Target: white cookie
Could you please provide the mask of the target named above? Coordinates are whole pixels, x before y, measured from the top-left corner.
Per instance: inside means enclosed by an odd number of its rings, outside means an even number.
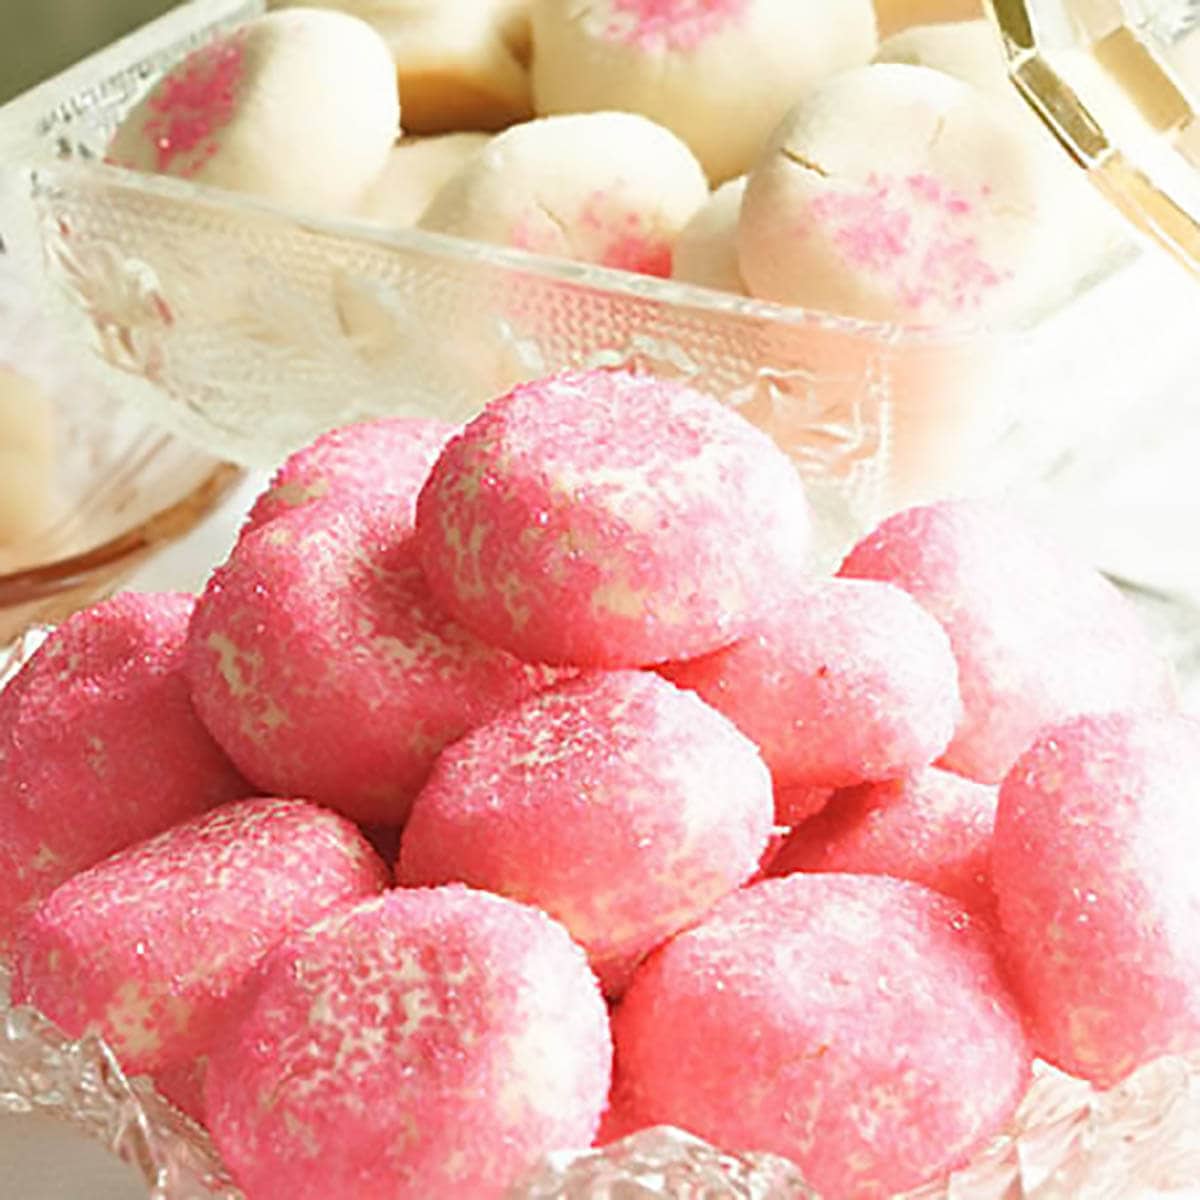
[[[715,184],[747,171],[777,122],[807,89],[838,70],[868,62],[876,46],[875,17],[869,0],[708,0],[704,5],[678,0],[533,0],[533,86],[535,107],[539,114],[616,109],[638,112],[673,130],[691,147]]]
[[[18,542],[37,533],[46,522],[51,508],[54,455],[53,423],[49,399],[34,382],[11,368],[0,364],[0,544]]]
[[[598,112],[545,118],[518,125],[496,136],[444,185],[419,221],[420,228],[612,267],[664,276],[670,274],[672,250],[679,233],[709,195],[704,174],[688,148],[669,131],[636,114]]]
[[[371,23],[387,43],[394,59],[406,131],[425,134],[464,130],[496,130],[532,115],[528,69],[529,45],[528,0],[321,0],[322,4],[360,17]]]
[[[474,154],[487,144],[490,135],[476,132],[465,132],[423,137],[403,138],[393,149],[383,172],[368,191],[360,208],[360,216],[395,227],[407,227],[416,224],[434,196],[451,176]]]
[[[672,278],[706,287],[744,295],[746,290],[738,267],[736,236],[742,200],[746,185],[746,177],[742,176],[727,182],[717,189],[679,235],[674,248]]]
[[[904,63],[932,68],[976,86],[1003,107],[1051,182],[1044,189],[1043,219],[1056,227],[1059,252],[1047,260],[1051,270],[1044,287],[1048,298],[1065,295],[1073,281],[1129,237],[1121,219],[1088,180],[1084,171],[1068,156],[1051,133],[1020,96],[1009,75],[1008,64],[994,27],[989,20],[979,20],[915,26],[883,40],[876,57],[877,62]]]
[[[311,8],[269,13],[219,37],[172,69],[121,123],[108,149],[111,161],[139,170],[165,173],[314,210],[343,213],[352,211],[383,167],[400,128],[393,64],[386,46],[368,24],[341,13]]]
[[[848,72],[826,82],[794,109],[749,177],[738,229],[739,263],[743,279],[753,296],[862,318],[924,325],[984,323],[1008,317],[1025,302],[1026,279],[1040,257],[1053,251],[1041,233],[1042,192],[1037,157],[986,97],[968,85],[924,67],[879,64]]]
[[[885,37],[898,30],[915,25],[969,20],[983,15],[982,0],[875,0],[880,36]]]

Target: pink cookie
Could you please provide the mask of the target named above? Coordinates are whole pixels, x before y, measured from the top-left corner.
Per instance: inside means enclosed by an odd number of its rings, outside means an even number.
[[[752,1147],[792,1158],[821,1195],[873,1200],[905,1191],[962,1163],[1009,1119],[1029,1080],[1030,1057],[1017,1012],[999,975],[990,940],[955,902],[917,885],[880,876],[798,874],[755,885],[724,900],[701,924],[676,937],[641,966],[613,1019],[619,1089],[646,1124],[671,1123],[729,1149]]]
[[[539,906],[558,919],[583,946],[607,993],[618,994],[640,958],[753,875],[768,840],[773,810],[770,778],[753,744],[712,708],[649,672],[595,673],[536,697],[445,749],[415,804],[402,838],[397,877],[406,884],[435,884],[457,880]]]
[[[944,626],[958,664],[964,716],[941,765],[981,782],[998,783],[1043,726],[1077,713],[1174,704],[1169,670],[1156,655],[1132,607],[1105,578],[1000,508],[983,502],[956,500],[906,510],[888,519],[853,549],[841,567],[840,575],[889,581],[908,591]]]
[[[373,508],[333,500],[282,515],[242,539],[227,564],[215,573],[197,607],[189,638],[188,669],[197,712],[237,764],[266,793],[304,795],[366,823],[400,825],[442,745],[552,682],[554,675],[482,644],[442,613],[428,592],[405,517],[388,506]]]
[[[207,1056],[188,1060],[154,1073],[151,1078],[157,1092],[179,1111],[201,1126],[205,1125],[203,1093],[205,1075],[207,1067]]]
[[[823,809],[835,793],[835,788],[824,788],[796,785],[782,788],[777,786],[774,790],[775,818],[777,826],[787,828],[793,827],[813,816]]]
[[[931,767],[900,779],[865,785],[838,793],[824,810],[794,831],[769,867],[769,874],[783,876],[797,871],[881,874],[911,880],[948,895],[978,915],[994,917],[995,898],[991,885],[990,859],[996,806],[996,789]]]
[[[60,883],[115,851],[250,790],[203,727],[192,708],[183,669],[186,630],[194,599],[181,594],[140,595],[124,594],[71,617],[53,633],[0,695],[0,950],[6,949],[17,925]]]
[[[486,1200],[500,1195],[548,1150],[589,1145],[596,1131],[610,1082],[611,1045],[606,1011],[582,953],[558,924],[539,911],[487,893],[454,888],[400,889],[332,916],[280,946],[265,964],[253,1008],[210,1059],[205,1104],[214,1141],[250,1200],[375,1200]]]
[[[416,498],[439,452],[456,427],[440,420],[415,418],[387,418],[345,426],[321,435],[314,442],[291,455],[275,473],[267,490],[257,499],[246,520],[243,534],[280,515],[324,498],[382,500],[394,504],[410,525],[415,521]]]
[[[418,539],[430,589],[447,610],[479,636],[528,660],[593,666],[639,666],[710,652],[744,635],[774,590],[799,571],[808,544],[810,511],[793,465],[766,436],[718,402],[677,382],[616,371],[571,372],[519,387],[489,405],[442,453],[418,502]]]
[[[1200,834],[1195,795],[1200,773],[1200,722],[1169,714],[1084,715],[1047,729],[1014,766],[1001,787],[996,823],[993,868],[1006,952],[1038,1053],[1059,1067],[1103,1086],[1112,1086],[1144,1062],[1165,1054],[1200,1050]]]
[[[71,1037],[100,1032],[129,1072],[157,1071],[182,1064],[203,1053],[239,1003],[245,982],[271,947],[289,933],[304,928],[334,906],[380,892],[389,878],[385,866],[350,822],[302,800],[253,799],[227,805],[120,853],[65,882],[49,896],[16,934],[13,999],[34,1005]]]
[[[780,597],[776,607],[759,619],[748,636],[730,647],[700,659],[668,665],[662,673],[681,686],[693,689],[728,717],[759,746],[779,788],[841,787],[895,776],[931,763],[946,748],[961,712],[955,662],[943,630],[910,596],[892,586],[837,579],[807,581]]]

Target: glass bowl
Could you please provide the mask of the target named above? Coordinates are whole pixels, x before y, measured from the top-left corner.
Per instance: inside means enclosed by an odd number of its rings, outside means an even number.
[[[0,362],[33,380],[45,395],[52,454],[44,495],[25,493],[25,518],[17,535],[0,545],[0,648],[35,621],[56,621],[114,591],[147,556],[188,533],[223,500],[242,470],[169,433],[108,394],[76,366],[13,277],[0,269]]]
[[[173,179],[135,174],[103,163],[104,149],[118,119],[164,68],[218,30],[262,10],[262,0],[195,0],[0,110],[0,231],[12,260],[101,380],[156,421],[205,447],[243,463],[267,464],[334,424],[383,413],[417,413],[460,421],[514,382],[567,366],[628,365],[688,379],[728,402],[775,436],[805,476],[832,553],[894,508],[951,493],[1024,491],[1051,477],[1060,490],[1076,464],[1130,452],[1180,419],[1168,400],[1200,376],[1200,351],[1191,332],[1192,281],[1163,256],[1141,253],[1125,237],[1107,234],[1046,290],[1039,307],[1020,327],[932,331],[849,320],[417,231],[392,231],[360,221],[326,219]]]

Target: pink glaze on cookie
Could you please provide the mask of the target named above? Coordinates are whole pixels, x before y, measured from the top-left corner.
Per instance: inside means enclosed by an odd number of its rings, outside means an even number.
[[[246,520],[243,533],[293,509],[324,499],[356,499],[390,503],[411,526],[415,521],[416,498],[438,454],[456,428],[449,423],[434,419],[399,417],[357,423],[327,432],[289,457],[275,473],[266,491],[257,499]]]
[[[214,806],[251,792],[193,711],[184,671],[184,644],[195,598],[181,594],[122,594],[65,620],[0,694],[0,950],[7,948],[16,925],[60,883],[110,854]]]
[[[143,127],[143,136],[153,145],[157,170],[187,177],[193,175],[216,153],[219,135],[236,114],[239,90],[245,76],[245,57],[241,34],[235,32],[192,53],[181,66],[167,76],[149,103],[152,114]]]
[[[996,806],[996,789],[932,767],[901,778],[840,791],[822,811],[795,830],[769,866],[769,875],[782,876],[798,871],[879,874],[915,881],[949,896],[977,914],[994,920],[995,904],[990,865]]]
[[[1137,1067],[1164,1054],[1193,1054],[1200,1049],[1200,827],[1195,793],[1200,774],[1200,722],[1173,714],[1113,714],[1082,716],[1047,728],[1013,767],[1000,788],[992,865],[1006,955],[1038,1054],[1063,1069],[1106,1088],[1116,1084]]]
[[[977,201],[956,190],[934,175],[922,172],[899,178],[882,177],[872,172],[858,190],[824,192],[811,198],[796,235],[806,236],[810,222],[834,243],[851,269],[889,278],[902,305],[918,318],[925,307],[932,304],[939,311],[969,316],[985,302],[988,293],[1011,280],[1013,272],[988,261],[981,251],[974,225]],[[981,184],[980,197],[986,196],[991,188]]]
[[[252,1010],[211,1057],[205,1105],[214,1141],[250,1200],[410,1200],[489,1200],[500,1197],[544,1153],[567,1146],[587,1146],[595,1135],[609,1087],[611,1050],[607,1013],[583,955],[557,923],[538,910],[467,888],[400,889],[332,916],[280,946],[265,964]]]
[[[673,939],[641,966],[614,1017],[618,1091],[644,1124],[673,1124],[725,1147],[752,1147],[790,1157],[821,1195],[877,1200],[908,1190],[960,1164],[1009,1120],[1029,1081],[1030,1057],[1017,1010],[998,971],[991,939],[956,902],[913,883],[877,876],[798,874],[757,884],[722,901],[705,921]]]
[[[694,52],[706,42],[741,22],[753,0],[608,0],[608,22],[604,27],[603,36],[611,41],[623,43],[650,54]]]
[[[205,1127],[204,1102],[203,1098],[204,1080],[207,1068],[207,1056],[189,1060],[153,1073],[151,1079],[156,1091],[179,1111],[201,1126]]]
[[[14,1000],[35,1005],[71,1037],[100,1033],[130,1074],[182,1065],[206,1052],[216,1033],[237,1015],[245,983],[272,945],[340,904],[379,893],[389,880],[387,869],[355,827],[347,820],[303,800],[252,799],[229,804],[110,857],[55,889],[17,934],[14,957]]]
[[[332,500],[285,513],[242,538],[226,565],[216,571],[198,604],[189,635],[188,672],[197,712],[231,757],[265,794],[302,794],[367,824],[400,825],[442,746],[562,676],[523,663],[482,643],[444,614],[428,591],[406,515],[390,504],[374,507]]]
[[[932,763],[948,745],[961,712],[956,667],[947,637],[932,617],[899,588],[872,582],[809,579],[775,595],[772,609],[760,616],[746,638],[709,656],[667,665],[661,672],[682,687],[690,688],[733,721],[760,748],[778,788],[828,788],[893,777]]]
[[[613,667],[638,666],[709,652],[742,636],[775,591],[801,572],[809,538],[809,511],[795,467],[765,435],[713,399],[676,382],[619,371],[570,372],[518,387],[492,403],[445,447],[418,501],[417,537],[430,590],[447,611],[482,638],[529,661]]]
[[[770,778],[754,746],[714,709],[649,672],[621,671],[591,674],[536,697],[445,749],[414,806],[402,839],[397,875],[402,883],[419,885],[460,881],[537,905],[560,920],[585,950],[608,995],[617,995],[639,959],[754,874],[773,822]]]
[[[840,576],[887,581],[907,590],[945,628],[957,662],[964,716],[940,765],[982,782],[998,783],[1043,726],[1081,712],[1175,705],[1171,670],[1158,657],[1132,606],[1104,577],[998,505],[980,501],[951,500],[901,511],[885,521],[850,552],[839,571]]]
[[[822,810],[835,793],[836,789],[828,787],[812,787],[804,785],[794,785],[774,788],[775,818],[777,826],[788,828],[798,825]]]

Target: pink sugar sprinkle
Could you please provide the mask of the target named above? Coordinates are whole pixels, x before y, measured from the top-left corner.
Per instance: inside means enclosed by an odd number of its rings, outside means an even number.
[[[237,92],[245,73],[244,48],[240,37],[235,35],[193,52],[178,69],[167,77],[148,104],[154,115],[146,123],[143,134],[155,146],[157,171],[193,176],[217,151],[217,132],[229,123],[236,110]],[[172,166],[181,155],[185,160],[181,168]]]
[[[607,40],[621,42],[648,52],[685,52],[695,50],[700,44],[742,19],[750,5],[750,0],[612,0],[609,21],[602,34]]]
[[[672,267],[672,252],[670,243],[664,240],[635,233],[630,233],[620,236],[605,247],[601,260],[601,265],[665,278],[670,276]]]
[[[985,293],[1011,278],[1011,272],[998,270],[982,255],[973,223],[979,216],[975,202],[934,175],[919,172],[896,180],[869,175],[862,191],[828,192],[813,199],[808,206],[808,218],[828,234],[848,263],[865,273],[891,280],[897,296],[907,309],[918,311],[930,304],[961,313],[978,307]],[[980,188],[980,198],[986,198],[992,189],[987,184]]]

